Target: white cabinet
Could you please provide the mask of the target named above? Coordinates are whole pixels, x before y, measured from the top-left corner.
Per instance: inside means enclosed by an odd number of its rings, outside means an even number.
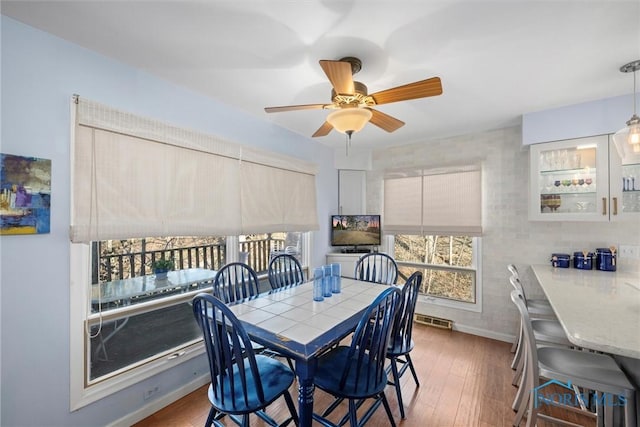
[[[623,219],[640,217],[640,182],[636,183],[640,170],[640,165],[631,163],[622,164],[614,145],[607,135],[532,145],[530,152],[530,183],[529,218],[533,220],[556,221],[615,221]]]
[[[327,264],[338,263],[341,265],[341,275],[344,277],[354,277],[355,266],[359,258],[365,254],[361,253],[327,253],[326,258]]]
[[[360,170],[339,170],[339,214],[345,215],[354,214],[354,215],[366,213],[366,171]]]

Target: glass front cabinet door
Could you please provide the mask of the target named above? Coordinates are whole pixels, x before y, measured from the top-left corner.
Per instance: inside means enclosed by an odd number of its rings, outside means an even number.
[[[612,213],[615,217],[616,211],[619,219],[632,219],[636,221],[640,221],[640,153],[631,153],[626,157],[621,159],[615,146],[611,136],[610,139],[610,187],[611,197],[614,202]]]
[[[530,149],[530,189],[529,216],[530,220],[573,221],[615,221],[627,218],[637,218],[640,210],[640,183],[636,183],[640,169],[639,165],[628,162],[624,164],[616,151],[615,144],[609,142],[609,135],[598,136],[532,145]]]

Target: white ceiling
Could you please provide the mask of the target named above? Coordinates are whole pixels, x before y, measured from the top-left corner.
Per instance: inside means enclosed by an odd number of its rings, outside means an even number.
[[[633,75],[619,72],[619,66],[640,58],[640,0],[495,1],[367,0],[292,0],[60,1],[2,0],[1,10],[3,14],[193,90],[309,137],[324,121],[327,110],[308,110],[267,114],[263,107],[329,102],[331,87],[317,60],[355,56],[361,58],[364,67],[355,79],[366,84],[370,93],[435,76],[441,77],[444,93],[440,96],[378,106],[379,110],[406,122],[405,126],[390,134],[370,124],[353,138],[353,146],[385,146],[497,128],[518,123],[524,113],[632,93]],[[313,139],[331,146],[344,146],[344,136],[334,131],[327,136]]]

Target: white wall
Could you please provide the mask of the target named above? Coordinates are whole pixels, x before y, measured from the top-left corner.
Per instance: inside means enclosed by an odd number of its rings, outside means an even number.
[[[189,361],[176,368],[92,404],[73,413],[69,413],[69,199],[70,195],[69,102],[73,93],[117,108],[223,137],[230,140],[262,147],[319,163],[317,182],[319,232],[315,232],[312,265],[322,265],[328,246],[329,215],[337,210],[337,177],[333,151],[316,142],[222,105],[215,101],[178,87],[2,16],[1,27],[1,93],[2,121],[0,150],[4,153],[52,159],[51,233],[42,235],[0,237],[1,256],[0,289],[1,359],[0,375],[1,411],[0,426],[103,426],[137,410],[143,405],[143,391],[151,384],[161,383],[167,392],[176,389],[191,380],[194,372],[209,372],[203,356]]]
[[[523,144],[530,144],[598,135],[612,134],[626,126],[626,122],[631,117],[634,110],[633,105],[633,94],[625,95],[556,108],[532,113],[524,114],[522,118],[522,124]]]
[[[517,315],[509,296],[510,288],[506,266],[514,262],[527,276],[531,274],[527,266],[538,263],[548,263],[551,252],[573,253],[573,251],[621,244],[640,244],[640,221],[628,223],[552,222],[530,222],[527,215],[528,193],[529,147],[521,144],[521,127],[503,129],[373,151],[373,169],[367,172],[367,212],[382,212],[382,173],[383,169],[417,166],[439,166],[483,162],[483,224],[482,255],[483,311],[479,313],[434,306],[420,303],[417,308],[418,312],[454,320],[455,324],[462,329],[483,335],[503,338],[515,334]],[[619,268],[639,268],[636,262],[620,260]],[[541,293],[540,288],[530,289],[532,295]]]

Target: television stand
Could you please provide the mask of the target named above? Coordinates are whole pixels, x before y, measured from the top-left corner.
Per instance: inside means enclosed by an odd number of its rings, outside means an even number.
[[[345,248],[341,250],[342,253],[353,254],[363,254],[372,252],[372,249],[353,247],[355,248]]]
[[[326,254],[326,263],[329,264],[337,263],[341,265],[341,275],[344,277],[354,277],[355,266],[357,262],[364,253],[374,252],[372,249],[358,248],[348,247],[350,248],[343,248],[335,252],[330,252]],[[354,248],[357,252],[354,252]]]

